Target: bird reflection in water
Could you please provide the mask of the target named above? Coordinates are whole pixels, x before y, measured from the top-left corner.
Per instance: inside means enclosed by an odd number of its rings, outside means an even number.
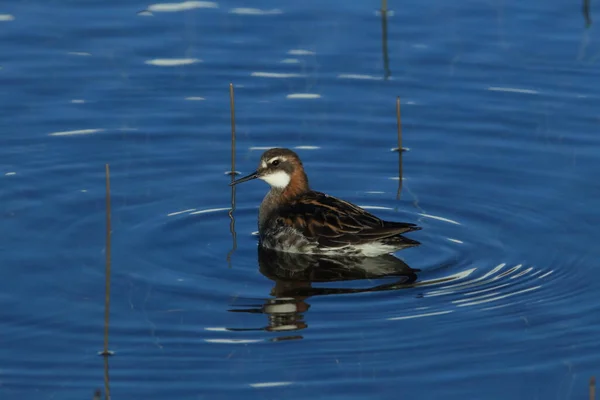
[[[267,314],[268,326],[258,329],[273,332],[296,331],[307,328],[307,324],[304,320],[304,314],[311,307],[306,301],[309,297],[326,295],[359,293],[402,289],[411,286],[416,281],[419,270],[409,267],[405,262],[390,254],[374,257],[339,257],[281,252],[264,248],[258,245],[258,259],[260,271],[263,275],[275,282],[270,294],[275,297],[265,301],[263,305],[240,309],[232,309],[228,311]],[[365,286],[358,288],[314,287],[312,283],[328,283],[354,280],[365,280]],[[386,278],[394,278],[392,282],[373,286],[369,279]],[[273,339],[274,341],[296,339],[301,339],[303,336],[286,336]],[[240,331],[258,330],[244,328],[238,329],[232,328],[229,330]]]

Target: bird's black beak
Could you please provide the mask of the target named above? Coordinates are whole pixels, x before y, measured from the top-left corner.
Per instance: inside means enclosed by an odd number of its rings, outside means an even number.
[[[259,177],[258,172],[259,171],[254,171],[254,172],[246,176],[241,178],[234,181],[229,184],[231,186],[237,185],[237,184],[241,183],[255,179]]]

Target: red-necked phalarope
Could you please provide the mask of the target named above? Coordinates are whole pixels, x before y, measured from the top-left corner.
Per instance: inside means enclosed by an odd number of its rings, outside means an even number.
[[[421,228],[411,223],[385,221],[355,205],[309,188],[308,179],[301,161],[295,152],[284,148],[274,148],[265,151],[261,157],[258,169],[251,174],[230,183],[233,185],[258,178],[267,182],[272,187],[260,205],[258,226],[261,246],[275,250],[299,253],[332,255],[361,256],[376,256],[389,253],[408,247],[416,246],[420,243],[400,235]]]

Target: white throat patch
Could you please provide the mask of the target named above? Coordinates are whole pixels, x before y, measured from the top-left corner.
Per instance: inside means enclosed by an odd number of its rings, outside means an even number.
[[[290,181],[290,176],[286,172],[282,171],[278,171],[261,177],[259,178],[267,182],[270,186],[281,189],[287,187]]]

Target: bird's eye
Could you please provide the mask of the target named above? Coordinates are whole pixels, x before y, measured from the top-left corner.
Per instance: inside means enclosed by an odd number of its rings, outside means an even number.
[[[274,166],[278,166],[280,164],[280,160],[277,160],[277,159],[271,162],[273,163],[270,163]]]

